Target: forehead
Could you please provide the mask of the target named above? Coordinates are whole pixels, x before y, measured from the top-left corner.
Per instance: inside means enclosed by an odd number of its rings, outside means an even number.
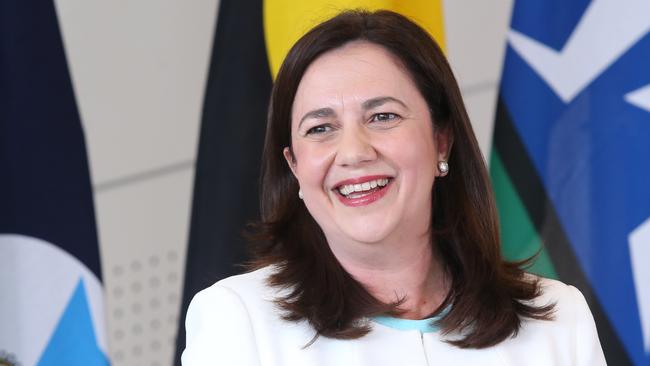
[[[390,95],[396,97],[408,98],[419,93],[408,72],[399,59],[382,46],[373,43],[361,41],[355,41],[321,55],[307,69],[301,80],[294,100],[293,109],[294,115],[308,109],[326,107],[336,107],[342,103],[359,102],[382,95]]]

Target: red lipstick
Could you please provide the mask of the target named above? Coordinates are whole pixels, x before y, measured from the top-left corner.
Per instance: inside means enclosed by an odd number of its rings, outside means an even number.
[[[334,185],[337,189],[343,185],[356,184],[360,184],[374,180],[383,179],[391,179],[391,177],[386,175],[374,175],[370,176],[366,176],[355,178],[347,179],[339,182]]]
[[[368,205],[382,198],[388,191],[393,180],[392,177],[384,175],[375,175],[373,176],[366,176],[344,180],[336,184],[335,192],[338,198],[345,206],[356,207]],[[381,179],[387,179],[388,183],[384,186],[378,186],[367,191],[361,192],[353,192],[346,196],[339,191],[340,186],[355,184],[360,184]]]

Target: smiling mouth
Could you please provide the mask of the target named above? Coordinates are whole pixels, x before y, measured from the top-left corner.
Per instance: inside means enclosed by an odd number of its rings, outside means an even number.
[[[364,181],[357,180],[349,181],[345,181],[338,185],[334,190],[336,192],[339,199],[345,205],[354,207],[367,205],[376,201],[383,197],[386,193],[393,179],[390,177],[383,176],[379,177],[365,177]]]
[[[375,190],[380,189],[386,186],[389,182],[389,178],[381,178],[379,179],[374,179],[363,183],[351,184],[346,184],[342,185],[337,188],[338,192],[342,195],[349,198],[353,198],[358,196],[362,196],[371,192]]]

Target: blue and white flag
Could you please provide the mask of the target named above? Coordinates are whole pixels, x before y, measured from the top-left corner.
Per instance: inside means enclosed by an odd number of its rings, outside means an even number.
[[[93,200],[85,144],[53,1],[2,1],[0,16],[0,364],[31,366],[108,365],[103,308],[103,295],[97,235],[95,225]]]
[[[498,104],[491,168],[504,234],[504,253],[511,258],[520,258],[541,249],[540,259],[534,268],[538,272],[577,285],[588,299],[597,324],[601,340],[609,365],[650,365],[650,1],[646,0],[546,0],[542,1],[516,1],[513,13]]]

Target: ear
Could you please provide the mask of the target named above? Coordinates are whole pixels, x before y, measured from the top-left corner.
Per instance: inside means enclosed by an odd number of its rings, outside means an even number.
[[[436,145],[438,156],[438,161],[448,161],[452,145],[453,145],[453,136],[449,128],[438,128],[434,133],[434,137]]]
[[[296,167],[296,161],[294,157],[290,147],[285,147],[283,150],[283,154],[286,161],[294,176],[297,180]]]

